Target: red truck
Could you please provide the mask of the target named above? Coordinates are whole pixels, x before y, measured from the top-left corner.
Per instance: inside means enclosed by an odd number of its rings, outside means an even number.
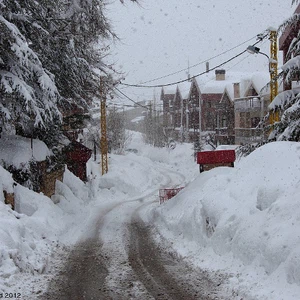
[[[234,167],[234,163],[236,158],[235,151],[236,150],[215,150],[213,151],[207,151],[197,152],[197,164],[199,164],[199,169],[200,173],[204,171],[207,171],[211,169],[216,167],[223,166]]]

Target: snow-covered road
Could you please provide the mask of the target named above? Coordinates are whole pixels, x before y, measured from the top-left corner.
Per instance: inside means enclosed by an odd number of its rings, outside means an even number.
[[[16,213],[2,203],[1,219],[1,231],[0,293],[20,293],[23,299],[162,299],[187,299],[262,300],[298,300],[300,295],[299,250],[300,240],[299,233],[300,223],[299,188],[300,164],[298,143],[280,142],[265,145],[237,163],[235,168],[218,168],[199,174],[197,165],[193,159],[193,151],[190,144],[177,145],[175,150],[159,149],[143,144],[137,135],[131,146],[138,152],[109,156],[109,172],[101,177],[99,162],[90,161],[88,167],[89,180],[86,185],[66,170],[63,182],[58,182],[56,188],[55,205],[49,198],[18,186],[17,195],[24,211]],[[159,206],[158,189],[186,186],[177,196]],[[2,169],[2,178],[6,177],[5,185],[12,185],[11,175]],[[286,158],[278,161],[278,157]]]
[[[40,295],[39,299],[169,299],[217,299],[217,292],[220,288],[221,280],[219,276],[214,277],[207,273],[196,270],[185,264],[172,251],[167,241],[162,240],[158,246],[152,237],[157,234],[152,224],[147,224],[140,218],[140,211],[147,207],[157,203],[157,187],[147,189],[143,196],[134,197],[125,201],[110,204],[100,205],[95,210],[85,227],[86,228],[78,242],[72,249],[60,272],[52,280],[45,294]],[[177,185],[185,182],[185,175],[160,167],[160,172],[163,177],[162,185]]]
[[[66,169],[63,182],[57,182],[54,200],[20,187],[16,191],[23,211],[16,213],[2,203],[1,219],[1,231],[0,293],[19,293],[24,300],[49,299],[207,299],[240,300],[299,300],[299,240],[299,174],[300,167],[298,143],[279,142],[266,145],[237,163],[235,168],[218,168],[199,174],[198,167],[193,158],[193,151],[190,144],[177,145],[174,150],[160,149],[143,144],[140,136],[135,135],[131,145],[138,152],[109,156],[109,172],[101,177],[99,162],[90,161],[88,165],[89,180],[86,185]],[[174,188],[180,186],[185,187],[177,196],[159,206],[158,192],[159,188]],[[11,175],[2,169],[2,177],[6,186],[12,185]],[[286,158],[278,161],[278,157]]]

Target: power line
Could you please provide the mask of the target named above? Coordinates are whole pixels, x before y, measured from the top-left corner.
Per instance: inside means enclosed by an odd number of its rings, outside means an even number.
[[[257,36],[255,36],[235,46],[225,51],[214,56],[197,63],[193,65],[188,68],[185,68],[174,72],[166,75],[149,80],[141,83],[142,84],[143,84],[151,82],[168,77],[179,73],[187,70],[190,68],[192,68],[204,63],[211,60],[221,56],[222,55],[227,53],[233,50],[250,41]]]
[[[126,98],[137,105],[144,108],[148,110],[150,110],[149,105],[147,106],[142,105],[132,99],[124,93],[122,92],[117,88],[114,88],[119,92]],[[153,107],[152,110],[152,111],[159,112],[161,112]],[[126,105],[129,106],[131,105]],[[130,106],[133,107],[135,106]],[[124,106],[126,106],[125,104]]]
[[[176,83],[171,83],[163,85],[148,86],[140,85],[131,85],[123,83],[120,83],[123,85],[133,87],[145,87],[149,88],[160,87],[168,86],[178,84],[189,80],[205,74],[208,72],[206,71],[201,73],[200,73],[189,78],[180,81],[174,82]],[[248,51],[246,50],[245,50],[232,57],[226,61],[212,68],[207,71],[211,71],[216,69],[231,61],[240,56],[244,53]],[[132,99],[124,93],[119,89],[115,87],[116,90],[126,98],[135,104],[148,110],[149,110],[149,107],[142,105]],[[236,65],[240,63],[240,62],[248,57],[247,55],[247,57],[239,61]],[[255,45],[261,41],[261,40],[253,44]]]
[[[166,84],[156,85],[144,85],[144,83],[152,82],[181,72],[188,69],[183,69],[179,71],[170,74],[144,82],[140,84],[135,84],[119,83],[122,85],[126,87],[139,87],[151,88],[169,86],[181,83],[197,77],[203,75],[208,72],[214,70],[219,67],[224,65],[225,64],[238,57],[247,51],[246,49],[235,56],[220,64],[215,67],[198,74],[186,79]],[[252,40],[254,36],[246,41],[213,57],[209,59],[203,61],[191,66],[192,67],[194,67],[200,65],[200,64],[220,56]],[[260,34],[256,35],[258,41],[253,44],[253,46],[263,41],[267,36],[266,31],[265,32]]]
[[[174,82],[168,83],[167,84],[153,85],[134,84],[120,83],[122,85],[130,87],[145,88],[149,88],[162,87],[174,85],[184,82],[185,82],[205,74],[210,71],[212,71],[224,65],[240,56],[246,52],[247,52],[247,50],[243,50],[243,51],[234,56],[222,63],[208,70],[197,74],[188,78]]]
[[[148,109],[148,107],[140,104],[137,102],[133,100],[128,96],[117,88],[115,87],[116,90],[126,98],[135,104],[146,109]]]

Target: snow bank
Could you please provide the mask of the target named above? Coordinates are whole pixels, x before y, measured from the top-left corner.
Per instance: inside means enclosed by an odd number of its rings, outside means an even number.
[[[7,292],[11,287],[20,286],[20,279],[16,279],[21,273],[28,274],[44,273],[48,271],[53,251],[57,248],[58,243],[62,243],[67,244],[75,241],[81,232],[75,232],[79,224],[83,224],[86,217],[90,212],[86,205],[88,198],[88,188],[80,180],[67,170],[64,175],[64,182],[57,181],[55,198],[57,204],[47,197],[32,191],[14,182],[10,173],[9,173],[0,166],[0,266],[0,292]],[[3,189],[15,195],[15,212],[11,209],[10,205],[4,205]]]
[[[88,169],[93,196],[99,201],[103,201],[110,199],[109,201],[123,201],[129,198],[134,197],[137,195],[142,195],[152,189],[157,189],[164,177],[154,168],[152,168],[152,161],[147,158],[139,156],[135,154],[130,153],[126,155],[110,155],[109,160],[109,172],[101,177],[101,167],[102,166],[90,160],[89,162]]]
[[[12,175],[8,172],[2,167],[0,165],[0,192],[2,191],[2,193],[0,193],[0,200],[2,202],[4,202],[3,190],[4,190],[9,193],[12,193],[13,191],[13,186],[14,182],[12,178]]]
[[[194,164],[192,146],[189,144],[178,144],[174,150],[170,150],[166,148],[156,148],[149,145],[145,145],[142,141],[142,135],[137,132],[130,132],[131,138],[128,148],[137,150],[137,154],[129,152],[124,155],[119,155],[109,154],[109,172],[103,176],[101,174],[101,165],[90,159],[87,166],[87,171],[90,182],[90,187],[93,197],[99,201],[122,201],[140,195],[141,197],[153,191],[157,191],[166,181],[166,176],[170,174],[164,174],[163,166],[170,169],[170,165],[175,171],[184,171],[182,177],[186,177],[186,182],[198,172],[197,164]],[[155,163],[159,162],[162,169],[159,169]],[[187,168],[183,170],[182,165],[185,165]]]
[[[156,221],[160,231],[170,238],[178,237],[174,240],[179,252],[185,256],[196,247],[202,254],[193,257],[200,264],[200,258],[209,260],[202,265],[208,266],[211,261],[213,266],[216,259],[227,260],[223,267],[228,266],[229,270],[238,262],[237,272],[247,273],[243,268],[249,267],[260,275],[253,280],[261,283],[263,276],[271,290],[266,289],[266,284],[252,292],[260,299],[266,292],[275,291],[284,297],[276,299],[299,299],[294,297],[292,286],[299,292],[300,288],[300,199],[300,143],[286,142],[274,142],[261,147],[240,162],[237,168],[217,168],[201,174],[173,199],[153,210],[153,217]],[[209,257],[202,256],[205,252],[214,254]],[[172,232],[172,236],[168,233],[168,229]],[[271,297],[262,299],[275,299]]]
[[[172,167],[177,171],[181,172],[188,178],[194,178],[198,171],[198,167],[195,163],[194,158],[193,148],[192,144],[184,143],[177,143],[176,148],[172,150],[165,147],[161,148],[154,147],[150,145],[147,145],[142,142],[143,138],[141,133],[135,132],[131,132],[132,137],[129,148],[138,149],[138,154],[136,155],[149,159],[153,162],[161,163]]]
[[[41,161],[45,160],[47,156],[50,156],[50,151],[44,142],[36,139],[32,139],[32,149],[31,146],[31,139],[19,136],[13,135],[2,135],[0,139],[0,160],[4,161],[7,166],[12,165],[19,169],[23,164],[28,163],[31,159],[35,159],[35,161]]]
[[[0,193],[1,197],[0,206],[0,277],[9,280],[10,276],[21,271],[30,272],[32,273],[45,271],[48,264],[48,258],[52,244],[55,240],[56,233],[60,224],[61,211],[55,207],[50,199],[29,190],[19,185],[14,184],[10,174],[0,166]],[[16,211],[13,211],[10,206],[4,204],[3,190],[15,194]],[[0,290],[4,289],[0,283]]]

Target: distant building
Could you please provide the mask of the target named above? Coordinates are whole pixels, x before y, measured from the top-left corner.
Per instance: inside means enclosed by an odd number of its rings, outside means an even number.
[[[202,98],[201,113],[201,117],[203,121],[202,131],[215,132],[220,124],[218,124],[217,111],[220,113],[221,106],[220,104],[227,85],[229,83],[226,79],[226,74],[225,70],[215,70],[215,79],[210,81],[203,86],[202,91],[201,100]],[[233,113],[233,106],[232,111]]]
[[[164,118],[163,124],[165,128],[179,133],[181,129],[185,134],[185,139],[191,141],[198,142],[200,135],[200,130],[202,136],[212,134],[215,138],[217,145],[241,144],[251,142],[255,142],[262,138],[262,132],[259,126],[261,120],[266,113],[269,102],[269,90],[262,89],[269,81],[269,73],[226,72],[225,70],[216,70],[214,79],[208,74],[201,78],[194,78],[190,81],[182,83],[175,87],[162,88],[161,95],[161,100],[163,103],[163,112]]]
[[[259,123],[267,113],[270,99],[269,89],[262,89],[266,86],[270,79],[268,73],[254,73],[249,79],[240,81],[233,84],[234,97],[235,127],[235,144],[245,144],[259,142],[264,140],[262,124]]]
[[[163,125],[165,128],[169,128],[172,127],[173,122],[174,118],[173,113],[173,105],[175,97],[176,89],[177,88],[169,88],[163,87],[161,91],[160,101],[161,100],[163,104]]]

